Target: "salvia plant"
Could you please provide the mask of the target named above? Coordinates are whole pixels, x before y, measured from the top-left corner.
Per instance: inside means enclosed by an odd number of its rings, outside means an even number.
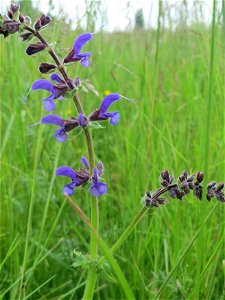
[[[29,44],[26,49],[26,54],[30,56],[46,50],[54,62],[42,62],[39,67],[40,74],[50,74],[50,78],[36,80],[31,86],[31,91],[44,90],[50,93],[47,98],[41,99],[44,109],[49,113],[41,119],[40,124],[52,125],[56,128],[53,137],[59,142],[65,143],[72,130],[76,130],[77,127],[81,128],[85,136],[88,154],[88,158],[82,155],[80,168],[75,170],[69,166],[60,166],[55,171],[55,176],[66,176],[66,182],[62,189],[63,194],[89,228],[91,233],[90,246],[90,255],[83,254],[78,251],[74,251],[77,258],[73,264],[75,268],[79,266],[88,268],[88,274],[83,299],[93,299],[98,270],[104,270],[110,273],[109,266],[115,273],[128,299],[135,298],[118,264],[112,255],[121,245],[150,208],[160,206],[168,203],[168,199],[184,200],[185,196],[192,193],[197,200],[202,200],[203,196],[209,201],[214,198],[223,203],[225,202],[224,191],[224,183],[211,182],[205,185],[207,190],[203,193],[203,183],[204,175],[202,170],[190,175],[185,170],[176,180],[167,170],[161,171],[161,186],[155,192],[146,191],[141,201],[142,207],[120,237],[110,249],[98,234],[99,221],[99,199],[107,193],[107,184],[102,177],[104,173],[103,161],[95,162],[95,158],[91,131],[92,123],[108,120],[114,127],[119,122],[120,116],[118,112],[111,112],[110,108],[113,103],[126,98],[118,93],[111,93],[102,100],[100,107],[89,113],[85,113],[79,97],[79,91],[82,85],[79,77],[70,78],[66,69],[67,65],[73,63],[79,63],[86,68],[90,66],[91,52],[84,52],[82,49],[85,44],[92,40],[97,32],[80,34],[75,40],[70,51],[61,62],[55,51],[42,35],[42,30],[51,23],[51,18],[44,14],[31,26],[31,17],[22,15],[19,11],[20,7],[18,3],[11,4],[8,14],[0,17],[0,32],[5,38],[17,32],[21,39]],[[88,186],[83,191],[90,191],[91,221],[87,218],[80,207],[70,198],[80,186]],[[65,99],[72,99],[77,110],[75,116],[68,119],[51,113],[56,109],[57,101],[65,101]],[[99,257],[98,252],[99,246],[104,256]],[[66,165],[71,161],[65,161]]]

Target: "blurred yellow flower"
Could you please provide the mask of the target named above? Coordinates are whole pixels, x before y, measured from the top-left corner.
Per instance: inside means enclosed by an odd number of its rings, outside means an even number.
[[[111,92],[110,90],[105,90],[103,93],[104,96],[106,96],[112,93]]]
[[[72,114],[72,109],[70,108],[66,110],[66,114],[67,116],[71,116]]]

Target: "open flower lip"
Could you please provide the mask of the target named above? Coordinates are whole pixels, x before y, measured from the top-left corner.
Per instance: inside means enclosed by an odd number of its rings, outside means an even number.
[[[68,135],[67,133],[79,126],[79,123],[77,119],[76,118],[72,118],[68,120],[65,120],[60,117],[56,115],[47,115],[41,119],[41,123],[44,124],[50,124],[55,125],[60,127],[60,129],[55,130],[55,134],[53,135],[57,141],[61,142],[65,142],[67,139]]]
[[[51,80],[56,82],[56,85],[51,82],[45,79],[36,80],[32,85],[31,90],[35,91],[36,90],[45,90],[50,92],[51,94],[47,97],[43,99],[42,98],[44,108],[49,112],[53,111],[56,107],[54,100],[59,99],[57,100],[62,100],[64,95],[69,89],[68,85],[66,83],[57,73],[54,73],[49,76]]]
[[[83,127],[87,126],[87,122],[86,124],[87,119],[81,114],[79,114],[78,118],[72,117],[68,118],[70,119],[65,120],[60,117],[56,115],[48,115],[42,118],[41,121],[42,124],[48,124],[55,125],[60,127],[60,129],[55,130],[55,134],[53,135],[57,141],[61,142],[65,142],[66,141],[68,136],[68,132],[69,132],[78,127],[78,126]]]

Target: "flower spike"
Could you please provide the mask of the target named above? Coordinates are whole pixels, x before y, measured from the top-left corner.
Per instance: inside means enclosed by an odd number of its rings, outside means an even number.
[[[202,200],[203,188],[202,184],[204,177],[204,173],[201,171],[188,176],[188,174],[185,169],[175,182],[173,175],[172,177],[166,169],[160,173],[162,179],[161,183],[162,187],[156,190],[152,195],[148,190],[142,200],[143,204],[147,207],[153,207],[151,206],[159,207],[159,205],[168,203],[164,197],[162,198],[161,196],[167,193],[170,198],[176,199],[183,200],[184,197],[192,191],[194,196],[199,200]],[[223,188],[224,190],[224,183],[217,184],[215,180],[207,185],[207,189],[206,198],[209,202],[212,198],[216,198],[220,202],[225,203],[225,198]]]

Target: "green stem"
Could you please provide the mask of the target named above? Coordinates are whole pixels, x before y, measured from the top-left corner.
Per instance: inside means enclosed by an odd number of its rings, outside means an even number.
[[[205,109],[206,117],[205,127],[204,156],[204,184],[203,186],[205,190],[207,181],[208,183],[209,174],[210,152],[211,147],[210,140],[210,136],[212,128],[211,129],[212,109],[212,101],[214,77],[214,58],[215,46],[216,12],[216,0],[213,0],[213,8],[211,34],[211,42],[210,57],[209,76],[209,80],[208,95],[206,103],[206,111]],[[205,253],[205,248],[207,244],[207,238],[204,226],[199,237],[198,243],[197,260],[195,283],[196,283],[194,288],[195,292],[193,297],[197,299],[200,297],[200,278],[202,270],[203,265],[206,258]],[[206,214],[206,208],[204,205],[200,214],[203,218]]]
[[[216,13],[216,0],[214,0],[213,5],[213,9],[211,39],[210,62],[209,75],[209,84],[208,95],[206,105],[206,116],[205,143],[205,153],[204,157],[205,159],[204,164],[205,178],[205,182],[208,182],[208,175],[209,155],[209,149],[210,151],[209,142],[210,136],[211,116],[212,97],[213,87],[213,82],[214,60],[215,40],[215,33]]]
[[[98,247],[96,239],[95,234],[98,234],[99,228],[99,216],[98,199],[93,199],[91,202],[91,227],[96,231],[91,231],[90,244],[90,256],[93,261],[97,259],[98,253]],[[88,271],[88,275],[84,292],[83,299],[85,300],[89,299],[88,300],[93,298],[97,277],[96,268],[96,266],[92,265],[91,264]]]
[[[113,254],[119,247],[120,247],[130,234],[139,222],[143,217],[147,211],[148,209],[147,207],[143,207],[137,214],[120,237],[110,249]],[[99,264],[103,263],[104,262],[106,258],[102,256],[99,260]]]
[[[113,254],[124,242],[140,221],[144,216],[149,208],[145,206],[139,211],[131,222],[120,237],[110,249]],[[177,184],[172,184],[164,188],[160,189],[154,197],[157,198],[165,193],[169,190],[177,186]],[[103,263],[104,262],[106,258],[105,257],[101,257],[99,260],[99,264]]]
[[[198,229],[192,238],[189,243],[180,256],[174,266],[171,270],[167,277],[164,281],[162,285],[157,292],[157,293],[154,298],[154,300],[163,299],[165,298],[161,297],[161,296],[165,289],[170,279],[179,265],[191,248],[193,244],[198,237],[202,229],[216,210],[218,206],[219,203],[217,203],[211,210],[204,220],[203,221]],[[195,297],[192,299],[200,299]]]
[[[89,268],[83,299],[92,299],[94,294],[94,291],[96,283],[97,276],[96,271],[96,267],[94,266],[90,266]],[[93,172],[94,166],[94,150],[92,136],[88,127],[83,128],[85,135],[88,152],[89,160],[90,174],[94,173]],[[98,198],[96,197],[91,200],[91,222],[92,226],[98,234],[99,228],[99,211]],[[93,231],[91,231],[90,244],[90,255],[92,260],[96,260],[98,255],[98,248],[95,236],[94,235]],[[84,112],[78,96],[76,94],[73,99],[79,113],[82,113],[84,116]]]
[[[107,245],[101,238],[97,232],[89,221],[86,216],[78,205],[68,196],[66,196],[67,199],[71,205],[74,209],[79,215],[84,222],[90,229],[93,234],[93,236],[98,244],[101,250],[109,262],[109,263],[118,279],[123,289],[127,299],[131,300],[135,299],[135,298],[130,288],[128,283],[121,270],[118,264],[114,258],[111,251]],[[84,293],[83,299],[87,300],[91,299],[93,299],[89,297],[89,293],[85,294]],[[94,295],[90,295],[91,297]]]

